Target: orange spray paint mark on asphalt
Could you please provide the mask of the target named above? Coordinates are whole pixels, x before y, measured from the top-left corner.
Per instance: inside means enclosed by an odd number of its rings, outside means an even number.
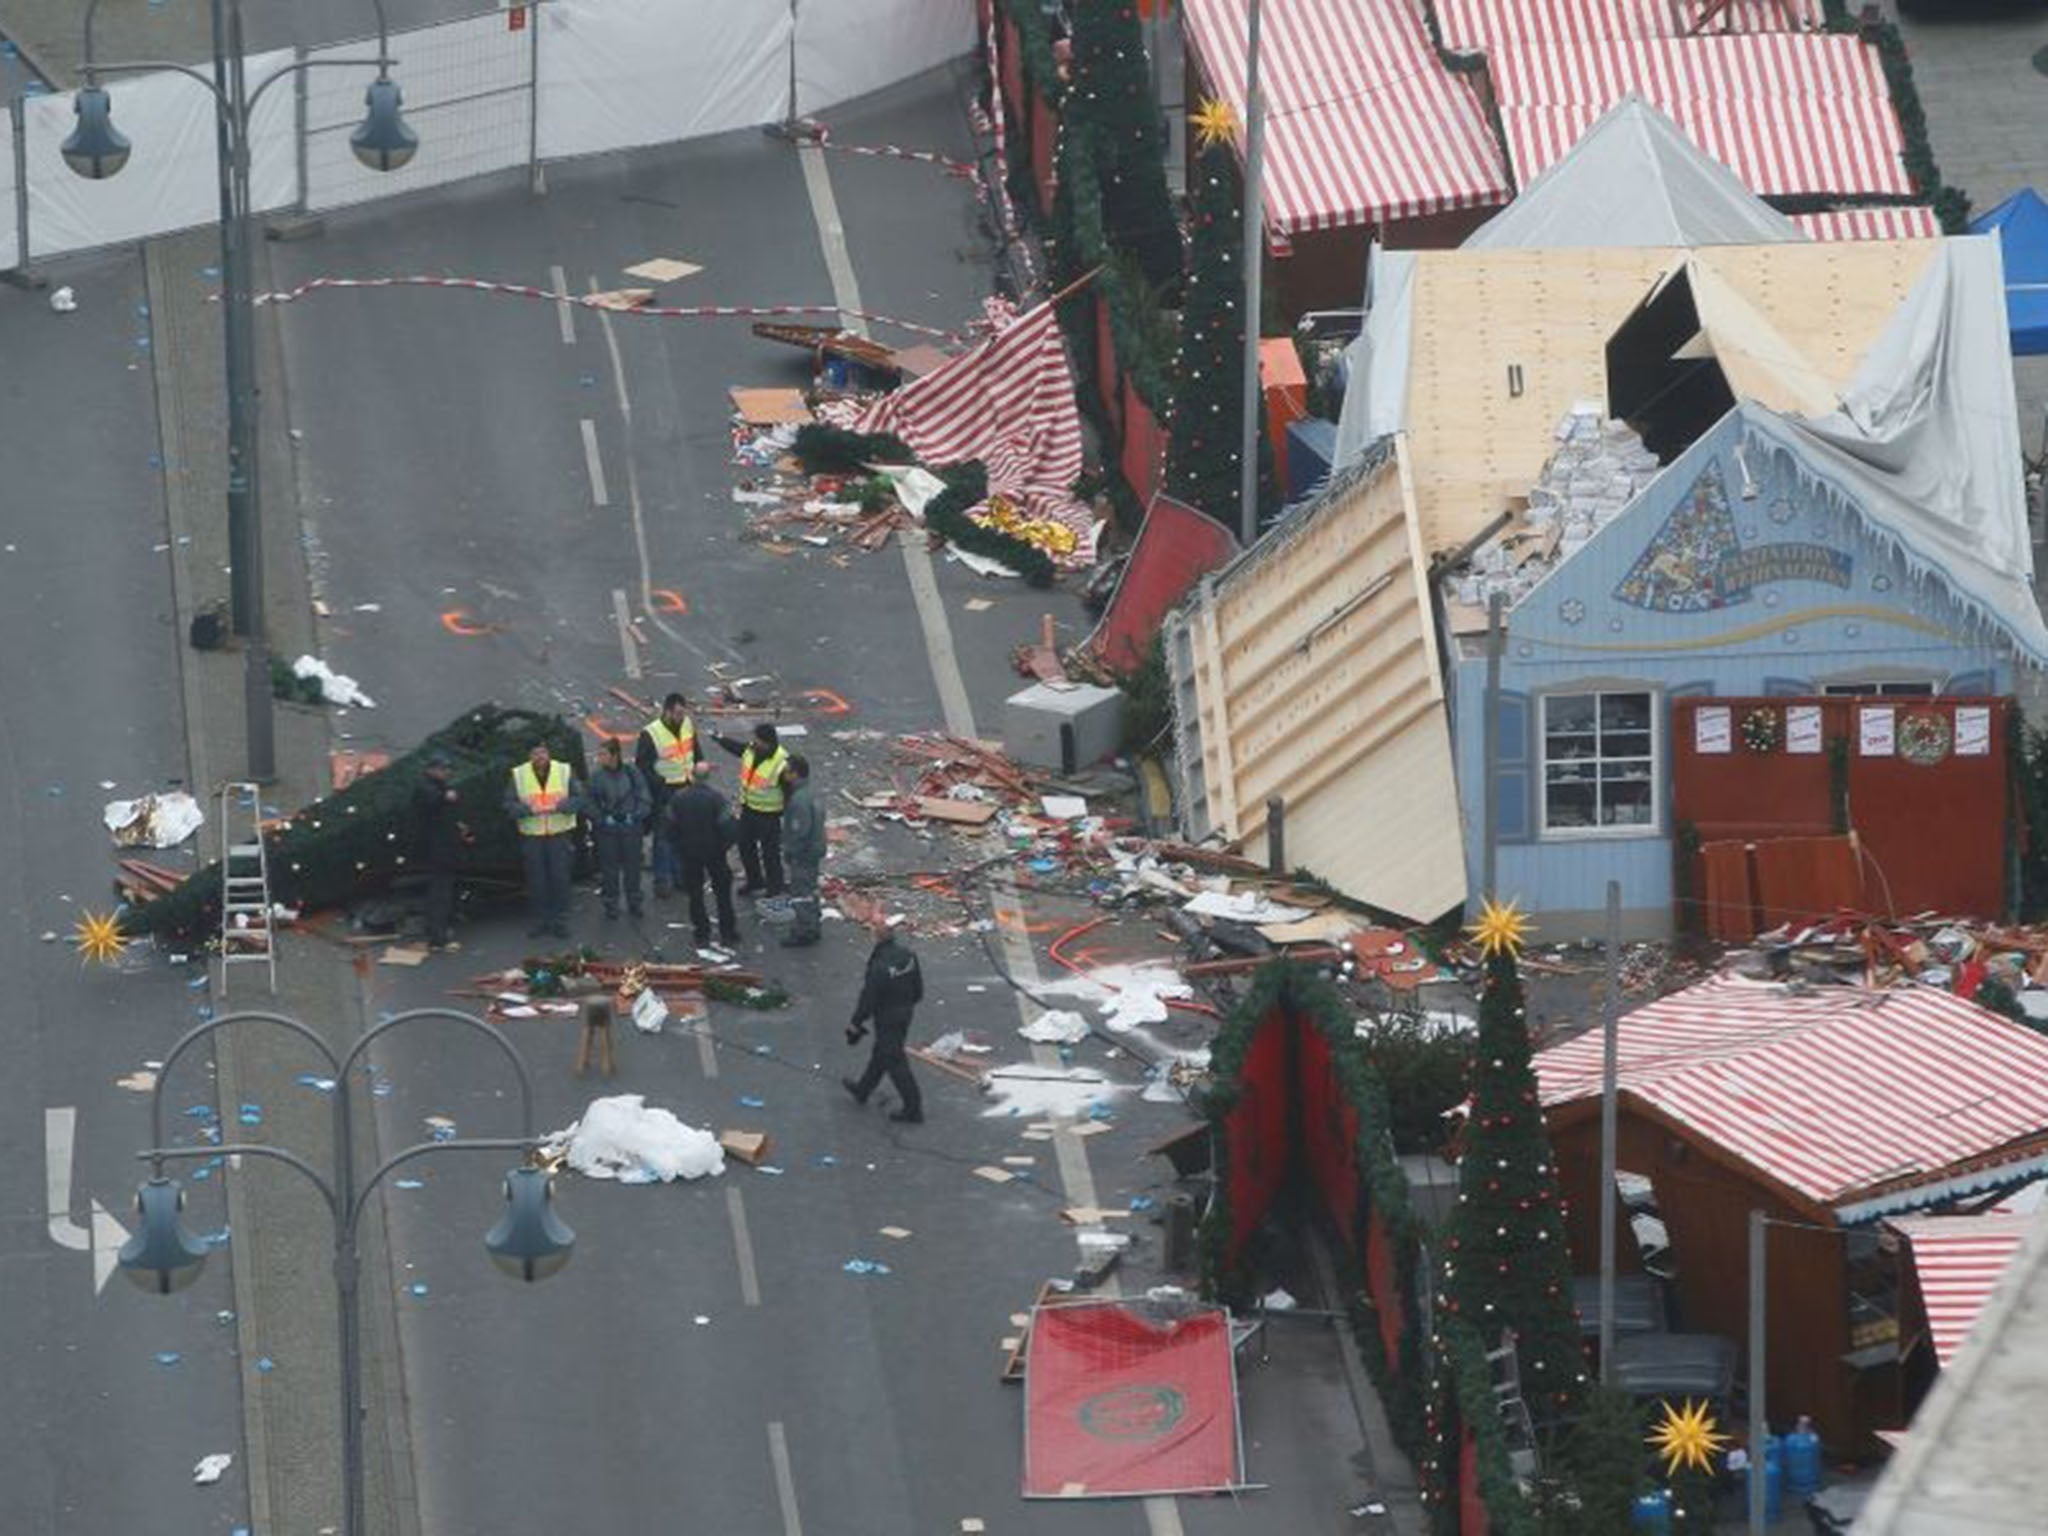
[[[655,612],[685,615],[689,610],[687,600],[679,593],[671,589],[651,589],[649,593],[650,605]]]
[[[488,635],[495,631],[496,625],[473,623],[465,609],[455,608],[441,613],[440,621],[444,629],[453,634],[466,637]]]

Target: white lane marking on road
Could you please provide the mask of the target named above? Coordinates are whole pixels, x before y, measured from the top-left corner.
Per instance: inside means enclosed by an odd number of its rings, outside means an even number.
[[[802,1526],[797,1504],[792,1468],[783,1423],[771,1420],[767,1427],[771,1459],[784,1526],[785,1536],[802,1536]]]
[[[972,709],[926,543],[903,534],[898,539],[949,733],[977,740]],[[806,143],[798,149],[836,305],[844,311],[863,308],[822,149]],[[1070,1204],[1093,1208],[1098,1202],[1084,1139],[1056,1133],[1052,1147],[1065,1194]],[[1042,978],[1028,939],[1005,928],[1002,937],[1006,968],[1025,988],[1036,990]],[[1150,1536],[1183,1536],[1177,1501],[1169,1496],[1144,1499],[1143,1507]],[[995,900],[1011,910],[1021,901],[1013,880],[1001,874],[990,881]],[[1036,1044],[1031,1048],[1035,1065],[1052,1070],[1062,1068],[1055,1046]],[[1030,1011],[1024,992],[1012,993],[1021,1020],[1029,1023]],[[860,335],[867,335],[866,326],[854,316],[842,314],[842,323]],[[1101,1289],[1115,1295],[1113,1278]]]
[[[642,500],[635,461],[632,407],[620,348],[610,314],[601,308],[596,311],[610,360],[616,401],[624,426],[627,489],[639,571],[639,602],[650,622],[665,636],[705,662],[712,660],[703,648],[672,627],[654,606],[650,561]],[[589,291],[594,294],[601,292],[595,275],[588,276]],[[727,660],[741,660],[737,652],[726,646]]]
[[[595,424],[593,420],[586,418],[579,421],[593,503],[596,507],[603,508],[609,506],[609,499]]]
[[[69,1251],[91,1252],[94,1290],[98,1295],[117,1267],[119,1250],[130,1236],[122,1223],[94,1198],[89,1200],[90,1222],[83,1225],[71,1216],[71,1193],[76,1124],[76,1107],[46,1107],[45,1120],[47,1221],[51,1240]]]
[[[750,1307],[758,1307],[761,1301],[754,1255],[751,1243],[742,1194],[737,1187],[728,1185],[725,1192],[739,1268],[743,1302]]]
[[[575,306],[568,302],[569,292],[564,268],[558,264],[550,267],[552,290],[556,296],[556,306],[561,339],[565,345],[573,346],[576,342],[574,319]]]
[[[699,1024],[695,1030],[700,1064],[706,1079],[716,1079],[719,1075],[718,1062],[715,1043],[707,1026]]]
[[[621,589],[614,589],[612,593],[614,615],[621,645],[624,670],[629,679],[638,680],[642,675],[637,645],[631,629],[632,617],[626,593]]]

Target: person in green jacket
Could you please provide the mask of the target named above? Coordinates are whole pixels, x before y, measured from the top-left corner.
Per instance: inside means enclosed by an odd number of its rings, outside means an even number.
[[[783,776],[784,804],[781,820],[781,846],[794,918],[792,929],[781,941],[786,948],[815,945],[821,938],[819,888],[820,867],[826,852],[827,839],[822,816],[814,798],[807,759],[803,754],[790,754]]]

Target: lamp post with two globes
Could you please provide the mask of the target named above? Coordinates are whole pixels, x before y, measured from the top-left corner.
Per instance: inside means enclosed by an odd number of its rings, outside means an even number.
[[[113,123],[111,98],[100,82],[103,76],[169,71],[183,75],[207,89],[215,98],[229,449],[227,502],[232,629],[244,641],[248,778],[267,783],[276,773],[268,640],[265,634],[251,263],[250,132],[253,111],[265,92],[279,81],[316,67],[374,67],[378,74],[365,93],[366,115],[349,140],[358,161],[375,171],[397,171],[413,159],[419,140],[403,119],[401,91],[391,77],[383,0],[372,0],[379,26],[376,58],[304,59],[282,67],[250,88],[245,77],[240,0],[211,0],[213,57],[211,78],[196,68],[171,61],[99,62],[93,54],[93,23],[100,0],[89,0],[84,14],[82,72],[86,81],[73,98],[76,125],[59,150],[68,166],[80,176],[96,181],[117,175],[128,162],[132,145]]]
[[[195,1281],[210,1251],[180,1220],[185,1198],[181,1186],[164,1172],[171,1160],[248,1156],[290,1166],[320,1191],[333,1219],[333,1267],[338,1291],[343,1473],[343,1536],[364,1536],[364,1460],[361,1391],[358,1228],[368,1197],[389,1172],[428,1154],[485,1150],[530,1151],[535,1145],[532,1083],[522,1059],[505,1034],[478,1017],[451,1009],[427,1008],[396,1014],[365,1033],[340,1060],[313,1029],[287,1015],[256,1011],[233,1013],[192,1028],[174,1044],[159,1070],[151,1101],[151,1146],[138,1155],[151,1164],[151,1175],[137,1191],[138,1230],[118,1253],[122,1272],[146,1289],[166,1294]],[[368,1046],[392,1029],[427,1019],[457,1023],[488,1036],[513,1064],[521,1090],[522,1135],[511,1138],[464,1138],[415,1144],[387,1158],[359,1183],[355,1175],[354,1126],[349,1090],[350,1074]],[[327,1177],[288,1149],[257,1143],[170,1147],[163,1136],[163,1088],[182,1053],[217,1030],[240,1023],[260,1023],[284,1029],[308,1043],[334,1072],[333,1169]],[[546,1170],[522,1164],[505,1176],[506,1208],[483,1241],[494,1262],[511,1275],[530,1283],[560,1270],[572,1255],[575,1234],[552,1212],[552,1181]]]

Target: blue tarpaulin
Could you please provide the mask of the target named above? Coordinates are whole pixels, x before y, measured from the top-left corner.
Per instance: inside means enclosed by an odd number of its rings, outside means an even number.
[[[1996,233],[2001,243],[2012,351],[2016,355],[2048,354],[2048,201],[2027,187],[1971,222],[1971,233]]]

